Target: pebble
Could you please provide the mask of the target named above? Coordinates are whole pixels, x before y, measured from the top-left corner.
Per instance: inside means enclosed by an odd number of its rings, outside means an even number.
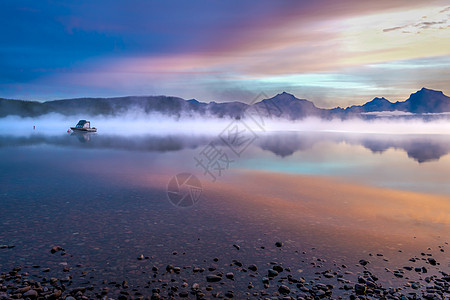
[[[366,290],[366,286],[362,284],[358,283],[356,283],[354,288],[356,293],[357,294],[362,295],[360,294],[365,294]]]
[[[359,264],[363,266],[367,265],[369,262],[369,261],[362,259],[360,261],[359,259]]]
[[[231,280],[234,280],[234,274],[231,272],[228,272],[228,274],[227,272],[225,276],[227,276],[225,277]]]
[[[243,265],[240,261],[234,260],[233,259],[233,264],[239,267],[242,267]]]
[[[268,272],[269,279],[271,277],[276,277],[279,273],[276,271],[272,269],[269,269]]]
[[[289,287],[285,285],[281,285],[278,289],[278,290],[281,294],[286,295],[290,293],[291,292]]]
[[[161,296],[157,293],[153,293],[151,297],[151,300],[157,300],[161,299]]]
[[[29,290],[23,294],[23,297],[28,298],[26,297],[31,298],[33,298],[31,299],[37,298],[38,294],[37,291],[36,291],[32,289]]]
[[[272,267],[272,269],[279,273],[282,272],[283,272],[284,268],[283,267],[279,265],[276,265]]]
[[[258,268],[257,267],[257,266],[253,264],[249,266],[248,265],[248,269],[252,271],[256,272]]]
[[[232,291],[228,291],[225,293],[225,297],[229,298],[233,298],[234,296],[234,292]]]
[[[282,247],[283,245],[283,243],[281,242],[276,242],[275,245],[277,247]]]
[[[182,298],[186,298],[190,295],[189,294],[187,291],[183,291],[179,293],[179,297]]]
[[[215,275],[207,275],[206,278],[207,282],[217,282],[221,280],[222,278],[222,277]]]
[[[31,289],[31,286],[25,286],[27,287],[20,288],[15,291],[15,293],[19,293],[22,294],[26,292]]]

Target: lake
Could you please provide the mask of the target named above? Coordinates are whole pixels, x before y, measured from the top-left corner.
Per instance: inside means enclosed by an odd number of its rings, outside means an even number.
[[[404,292],[421,294],[426,288],[425,277],[434,275],[438,279],[450,271],[448,242],[450,238],[450,136],[443,134],[372,134],[333,132],[289,131],[252,132],[237,138],[231,129],[213,134],[157,133],[131,135],[98,133],[89,135],[36,132],[24,134],[0,133],[0,192],[1,198],[0,225],[0,244],[7,246],[0,249],[0,272],[8,272],[19,265],[31,280],[47,280],[51,277],[59,278],[57,286],[66,293],[79,286],[90,287],[84,292],[87,297],[138,297],[158,294],[162,297],[207,297],[263,298],[285,294],[349,297],[360,277],[377,276],[377,283],[389,292],[388,287],[402,288]],[[53,254],[49,251],[55,246],[64,248]],[[274,265],[278,275],[270,277]],[[417,282],[419,288],[411,288],[411,282]],[[426,273],[414,269],[425,267]],[[434,258],[437,264],[430,262],[427,258]],[[319,286],[318,282],[334,286]]]

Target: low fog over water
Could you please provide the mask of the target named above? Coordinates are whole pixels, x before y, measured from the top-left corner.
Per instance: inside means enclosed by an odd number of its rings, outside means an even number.
[[[25,117],[11,116],[0,118],[0,133],[4,135],[24,135],[32,133],[37,133],[49,135],[58,135],[66,132],[71,126],[75,126],[79,119],[87,119],[91,121],[91,127],[96,127],[99,134],[114,134],[127,136],[145,134],[161,135],[174,134],[189,134],[200,135],[221,133],[231,122],[241,122],[254,132],[293,131],[309,131],[313,132],[324,131],[389,134],[450,134],[450,119],[441,116],[435,120],[424,120],[420,118],[407,118],[381,117],[370,120],[364,120],[356,118],[345,120],[336,119],[330,120],[325,120],[317,118],[310,118],[294,121],[272,118],[257,119],[249,117],[240,119],[222,118],[211,118],[196,116],[190,116],[172,117],[156,113],[150,114],[131,113],[113,117],[76,115],[68,116],[57,114],[52,114],[35,117]]]

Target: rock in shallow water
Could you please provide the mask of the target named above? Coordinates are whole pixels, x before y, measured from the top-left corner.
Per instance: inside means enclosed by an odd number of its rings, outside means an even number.
[[[276,270],[270,269],[269,268],[268,273],[269,278],[271,277],[275,277],[279,274]]]
[[[49,251],[53,254],[54,254],[59,251],[64,251],[64,248],[63,248],[59,246],[55,246]]]
[[[256,265],[253,264],[249,266],[248,269],[252,271],[257,271],[257,269],[258,269]]]
[[[362,259],[360,261],[359,259],[359,264],[363,266],[367,265],[369,262],[369,261]]]

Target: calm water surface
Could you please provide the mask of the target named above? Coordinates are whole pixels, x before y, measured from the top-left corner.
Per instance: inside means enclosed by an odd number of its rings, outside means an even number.
[[[126,279],[137,289],[144,288],[152,275],[151,268],[156,265],[163,270],[168,263],[189,269],[196,266],[217,268],[241,274],[232,263],[233,259],[241,260],[245,265],[256,263],[262,270],[272,261],[291,267],[291,273],[313,279],[317,270],[345,263],[352,266],[361,258],[367,258],[369,253],[382,252],[401,265],[409,255],[413,256],[425,250],[421,241],[414,242],[415,228],[405,238],[411,242],[381,236],[375,241],[362,225],[351,233],[335,220],[317,222],[292,216],[284,220],[282,214],[270,209],[270,204],[259,205],[257,200],[247,201],[237,192],[250,190],[250,179],[242,175],[236,181],[236,172],[243,170],[263,171],[269,174],[297,174],[330,177],[345,182],[439,195],[450,202],[450,141],[448,136],[408,136],[278,132],[258,135],[238,155],[215,136],[144,135],[130,137],[98,134],[94,135],[34,135],[16,136],[3,134],[0,139],[0,194],[1,198],[0,225],[0,244],[15,245],[14,249],[0,250],[0,265],[2,273],[17,265],[50,267],[53,274],[62,274],[62,266],[70,266],[79,276],[74,281],[100,284],[103,280],[120,281]],[[188,172],[197,176],[203,185],[203,195],[198,204],[190,208],[179,209],[168,202],[166,187],[171,177],[181,172]],[[220,167],[206,172],[195,159],[205,158],[205,152],[212,156],[211,141],[222,159]],[[448,243],[448,223],[432,224],[436,234],[430,234],[433,249]],[[225,287],[245,291],[250,280],[261,286],[259,277],[251,279],[246,275]],[[70,255],[62,257],[50,254],[49,249],[55,245],[62,245]],[[448,258],[437,250],[436,256],[443,261],[442,268],[448,268]],[[382,258],[372,263],[375,270],[385,270]],[[184,275],[190,283],[198,279],[186,271]],[[382,280],[393,285],[397,279],[392,275]],[[150,258],[142,262],[136,259],[141,253]],[[278,240],[285,242],[282,248],[273,247]],[[233,244],[241,245],[237,251]]]

